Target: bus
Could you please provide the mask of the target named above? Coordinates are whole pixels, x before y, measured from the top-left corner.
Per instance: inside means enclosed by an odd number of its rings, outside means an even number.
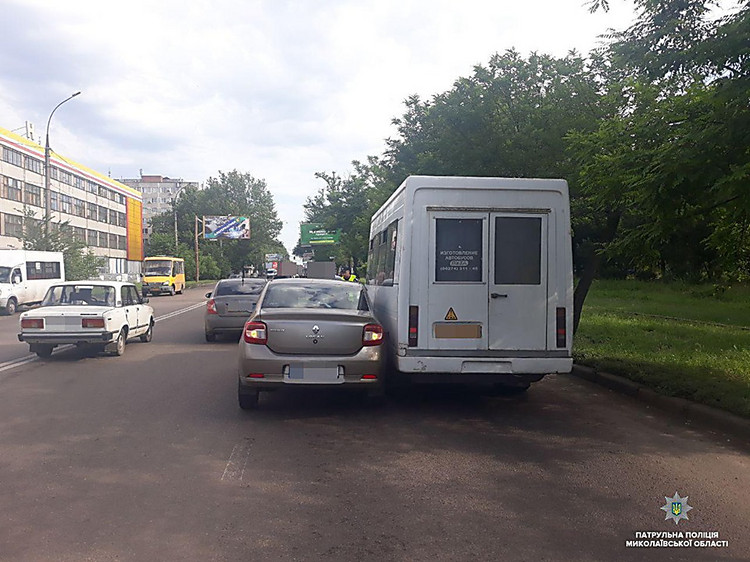
[[[458,382],[522,391],[548,374],[572,371],[573,270],[568,185],[564,180],[478,177],[409,176],[371,218],[367,281],[374,313],[384,327],[389,364],[388,377],[411,382]]]
[[[178,293],[182,293],[185,287],[185,276],[184,259],[180,258],[165,256],[145,257],[142,267],[142,295],[145,297],[151,294],[161,294],[166,293],[172,295]]]

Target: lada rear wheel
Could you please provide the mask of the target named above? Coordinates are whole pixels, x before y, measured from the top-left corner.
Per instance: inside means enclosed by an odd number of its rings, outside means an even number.
[[[36,345],[36,353],[38,357],[43,358],[49,358],[51,355],[53,350],[53,346],[49,345]]]
[[[114,346],[113,355],[117,356],[121,356],[124,354],[126,341],[126,331],[124,327],[120,332],[118,336]]]
[[[153,322],[150,322],[149,326],[146,332],[140,336],[140,341],[146,343],[148,343],[152,341],[153,331]]]

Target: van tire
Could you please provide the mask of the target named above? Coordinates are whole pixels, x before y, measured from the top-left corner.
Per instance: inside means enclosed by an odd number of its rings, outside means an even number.
[[[175,287],[176,286],[172,285],[170,287],[170,296],[174,296],[176,293]]]
[[[17,303],[16,298],[12,297],[8,299],[6,306],[3,310],[3,314],[10,316],[14,314],[17,310]]]
[[[182,285],[180,289],[177,292],[177,294],[183,294],[184,289],[184,285]]]

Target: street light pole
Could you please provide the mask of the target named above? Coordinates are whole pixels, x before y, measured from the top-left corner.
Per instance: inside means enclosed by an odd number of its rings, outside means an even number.
[[[172,199],[173,209],[174,227],[175,249],[175,256],[177,256],[178,250],[178,233],[177,212],[176,201],[180,194],[185,188],[187,186],[182,186],[176,192]]]
[[[57,109],[62,105],[80,94],[82,92],[78,91],[55,106],[49,116],[46,128],[45,153],[44,165],[45,185],[45,239],[48,240],[49,230],[49,223],[51,212],[50,170],[50,153],[49,130],[52,117]]]

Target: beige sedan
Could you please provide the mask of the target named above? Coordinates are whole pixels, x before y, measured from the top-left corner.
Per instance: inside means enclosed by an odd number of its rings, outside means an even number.
[[[380,397],[383,391],[382,379],[384,363],[383,328],[372,315],[365,288],[362,284],[331,280],[297,278],[274,280],[268,283],[260,297],[258,306],[245,325],[239,345],[238,372],[238,400],[242,410],[257,407],[259,392],[287,387],[343,387],[359,389]]]

